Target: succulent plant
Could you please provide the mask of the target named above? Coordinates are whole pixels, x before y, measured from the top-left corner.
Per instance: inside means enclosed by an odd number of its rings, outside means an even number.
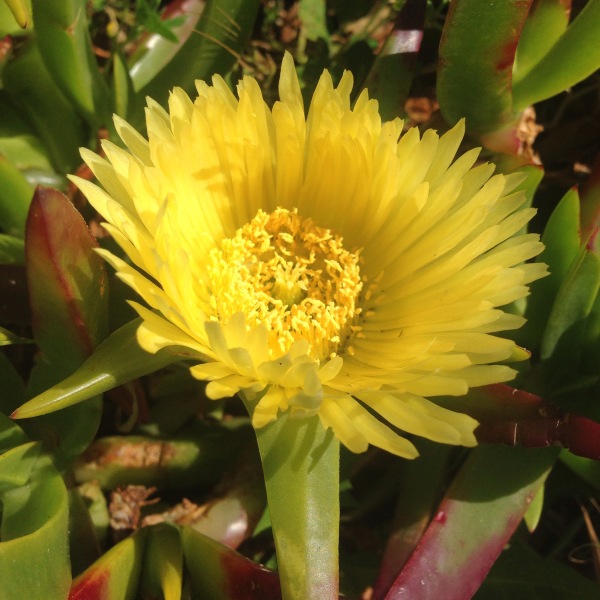
[[[408,0],[371,2],[307,0],[0,0],[0,446],[0,596],[3,600],[248,599],[407,598],[412,599],[597,598],[600,578],[597,530],[600,521],[600,219],[600,0],[537,0]]]

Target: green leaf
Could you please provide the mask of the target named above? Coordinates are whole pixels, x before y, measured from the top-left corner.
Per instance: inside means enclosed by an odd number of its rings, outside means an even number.
[[[180,532],[177,527],[165,523],[149,528],[142,573],[140,580],[141,594],[146,598],[162,598],[166,600],[180,600],[182,587],[183,573],[183,552]]]
[[[597,490],[600,491],[600,462],[592,459],[577,456],[566,450],[562,450],[560,457],[561,461],[569,467],[574,472]]]
[[[305,0],[299,4],[299,18],[302,24],[301,35],[306,39],[312,41],[323,40],[329,45],[329,33],[326,18],[327,9],[325,0]]]
[[[586,246],[581,251],[571,266],[557,295],[541,342],[541,358],[546,360],[551,358],[554,365],[559,366],[562,372],[576,368],[581,356],[580,342],[585,333],[585,321],[592,311],[600,286],[600,257]]]
[[[600,586],[584,577],[558,561],[542,558],[533,550],[522,542],[511,542],[510,546],[502,553],[490,572],[489,576],[473,599],[476,600],[596,600],[600,593]]]
[[[33,341],[19,336],[13,333],[2,327],[0,327],[0,346],[15,344],[26,343],[30,343]]]
[[[116,331],[97,347],[93,354],[71,375],[61,382],[32,399],[13,413],[13,418],[28,418],[60,410],[86,400],[120,385],[157,370],[180,359],[180,357],[165,350],[154,354],[150,354],[141,349],[136,339],[136,331],[142,320],[136,319]]]
[[[14,460],[20,458],[19,465],[24,471],[14,478],[11,487],[0,492],[0,503],[3,507],[0,530],[0,577],[3,600],[42,600],[67,597],[71,579],[68,551],[68,505],[66,488],[62,479],[47,456],[36,457],[37,451],[33,445],[26,444],[2,455],[0,462],[0,472],[5,476],[16,473]],[[0,414],[0,446],[10,438],[21,441],[24,436],[18,427]],[[24,485],[20,485],[18,480],[30,472],[31,477]]]
[[[133,84],[123,58],[120,53],[113,54],[112,81],[113,112],[126,119],[130,99],[133,93]]]
[[[40,453],[41,448],[38,442],[29,442],[24,444],[17,446],[0,454],[0,494],[5,491],[16,487],[20,487],[26,484],[30,477],[31,471]]]
[[[146,544],[147,530],[142,529],[114,546],[89,568],[73,580],[69,600],[99,600],[103,599],[118,600],[134,600],[137,596],[137,592]]]
[[[20,375],[11,361],[6,357],[5,353],[0,351],[0,381],[2,381],[0,388],[0,413],[8,414],[24,401],[25,397],[25,385]],[[0,450],[2,449],[1,436],[0,434]]]
[[[3,96],[14,107],[32,124],[35,131],[46,147],[56,170],[61,173],[73,172],[81,161],[78,150],[85,140],[86,132],[79,117],[74,113],[73,108],[50,75],[43,61],[35,38],[31,37],[20,49],[19,54],[7,64],[2,74],[3,82]]]
[[[600,44],[598,44],[598,24],[600,17],[600,0],[589,0],[577,17],[540,61],[521,79],[514,82],[513,91],[515,107],[521,109],[529,105],[554,96],[588,77],[600,67]]]
[[[514,57],[519,34],[529,11],[531,0],[511,0],[483,3],[479,0],[456,0],[451,3],[445,22],[439,54],[439,64],[437,84],[437,95],[442,113],[451,125],[466,116],[467,132],[483,141],[493,150],[502,150],[515,155],[519,142],[511,128],[517,117],[513,107],[511,88]],[[497,134],[494,140],[485,140],[492,133]]]
[[[261,600],[281,600],[282,597],[277,574],[254,562],[225,546],[197,532],[189,526],[183,526],[182,531],[182,539],[184,555],[195,597],[213,600],[236,600],[242,598]]]
[[[490,568],[521,521],[533,497],[538,491],[549,472],[559,452],[554,448],[537,450],[482,445],[473,450],[451,485],[434,518],[405,567],[388,592],[388,598],[401,594],[421,600],[461,600],[471,597],[485,578]]]
[[[521,80],[545,55],[550,50],[567,28],[571,10],[571,0],[535,0],[522,30],[518,43],[513,73],[513,83]]]
[[[549,275],[531,284],[531,294],[528,299],[526,314],[527,322],[517,335],[520,344],[531,350],[536,350],[539,346],[557,294],[572,264],[579,252],[580,245],[579,228],[580,202],[577,191],[573,188],[564,196],[551,215],[545,228],[542,238],[545,248],[535,261],[547,264],[549,269]]]
[[[544,494],[545,488],[543,484],[534,496],[524,516],[524,521],[529,531],[532,532],[536,529],[540,521],[544,504]]]
[[[93,51],[86,14],[86,3],[79,0],[32,0],[36,29],[36,35],[44,62],[53,78],[65,94],[77,108],[81,115],[94,127],[108,123],[110,119],[106,82],[101,78]]]
[[[29,3],[24,0],[5,0],[6,3],[19,27],[23,29],[27,28],[31,22],[31,9]]]
[[[24,250],[24,242],[23,240],[13,236],[0,233],[0,264],[8,264],[23,265],[25,261]]]
[[[69,546],[72,550],[71,555],[71,571],[74,576],[79,574],[94,563],[101,556],[101,551],[99,541],[96,536],[95,528],[92,522],[89,510],[86,502],[77,489],[69,489]]]
[[[339,491],[339,443],[331,431],[323,428],[318,415],[310,418],[294,419],[285,414],[272,423],[256,431],[266,485],[268,504],[277,554],[277,562],[284,599],[316,600],[338,599]],[[253,401],[245,401],[248,411],[252,411]]]
[[[27,214],[33,193],[33,189],[17,168],[3,156],[0,154],[0,224],[5,233],[19,236],[23,235]]]

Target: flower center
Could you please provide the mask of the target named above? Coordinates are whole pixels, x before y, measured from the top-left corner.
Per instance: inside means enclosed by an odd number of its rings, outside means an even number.
[[[268,329],[271,352],[278,354],[286,352],[294,341],[302,339],[309,341],[312,357],[320,359],[334,355],[353,331],[360,329],[355,324],[361,309],[357,306],[362,287],[359,264],[359,251],[352,253],[343,248],[342,238],[328,229],[317,226],[312,219],[303,218],[296,213],[278,207],[271,215],[260,210],[252,220],[237,231],[234,237],[223,240],[221,248],[212,251],[210,269],[211,307],[216,318],[226,323],[232,315],[241,311],[245,313],[248,326],[264,324]]]

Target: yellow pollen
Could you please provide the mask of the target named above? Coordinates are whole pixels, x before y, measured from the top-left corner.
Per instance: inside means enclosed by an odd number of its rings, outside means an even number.
[[[237,231],[234,237],[223,240],[221,247],[213,250],[210,257],[209,276],[211,291],[211,308],[215,317],[224,324],[236,313],[243,312],[249,327],[264,324],[268,330],[271,353],[275,355],[286,352],[294,341],[303,339],[309,341],[312,357],[319,359],[331,356],[360,328],[355,322],[362,309],[357,305],[363,286],[359,265],[359,251],[351,252],[344,249],[342,238],[328,229],[317,226],[312,219],[301,217],[294,211],[279,208],[270,214],[260,210],[252,220]]]

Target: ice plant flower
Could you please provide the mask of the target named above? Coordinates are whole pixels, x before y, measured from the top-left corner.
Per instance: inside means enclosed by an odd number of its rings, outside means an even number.
[[[107,222],[106,227],[131,261],[102,250],[120,278],[138,293],[145,303],[131,302],[143,320],[137,341],[150,353],[166,347],[196,361],[191,375],[208,383],[206,393],[212,400],[242,393],[251,407],[253,425],[259,429],[286,411],[298,418],[316,415],[351,451],[360,452],[372,444],[404,457],[416,457],[414,445],[400,434],[406,432],[449,444],[475,445],[473,418],[440,407],[427,398],[465,394],[470,387],[510,380],[515,372],[502,363],[514,356],[515,342],[492,334],[519,327],[524,320],[499,308],[528,294],[527,284],[544,274],[544,266],[523,263],[543,249],[536,235],[520,233],[534,212],[522,207],[525,195],[515,191],[520,176],[493,175],[493,164],[474,165],[479,153],[474,149],[454,160],[465,129],[461,122],[445,135],[411,129],[403,134],[400,119],[382,124],[377,103],[365,92],[351,105],[352,74],[346,72],[336,88],[325,70],[316,89],[306,118],[292,57],[285,55],[279,86],[280,100],[270,109],[264,102],[258,83],[249,76],[240,81],[235,97],[221,77],[197,84],[198,97],[193,101],[179,88],[171,93],[168,112],[149,99],[147,111],[148,141],[119,117],[114,123],[128,151],[104,141],[106,160],[85,149],[82,154],[103,188],[77,178],[77,183]]]

